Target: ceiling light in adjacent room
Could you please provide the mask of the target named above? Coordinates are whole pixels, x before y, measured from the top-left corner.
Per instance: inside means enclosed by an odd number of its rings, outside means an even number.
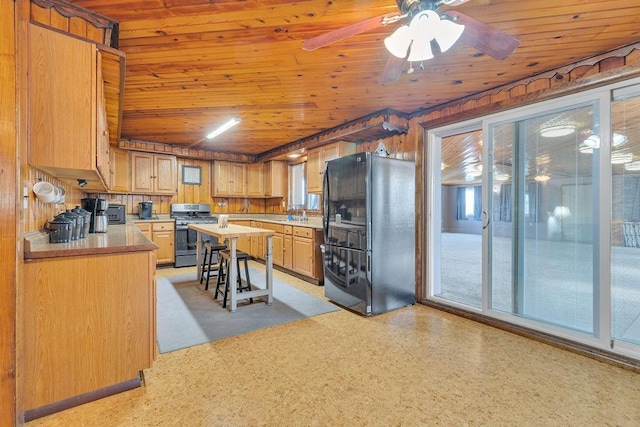
[[[600,139],[598,135],[592,135],[583,141],[584,145],[591,148],[596,149],[600,148]],[[612,147],[618,147],[625,144],[627,140],[626,136],[622,134],[614,133],[612,137]]]
[[[628,163],[633,161],[633,155],[634,154],[630,153],[615,152],[611,154],[611,163],[614,164],[623,164]]]
[[[219,135],[228,130],[232,127],[238,124],[242,121],[240,118],[234,117],[222,125],[218,128],[207,135],[207,139],[212,139]]]
[[[624,165],[624,169],[628,171],[640,171],[640,161],[633,161],[629,163],[627,163]]]
[[[573,134],[576,130],[576,126],[571,124],[563,124],[557,125],[552,126],[544,127],[540,129],[540,135],[544,137],[550,137],[550,138],[566,136]]]

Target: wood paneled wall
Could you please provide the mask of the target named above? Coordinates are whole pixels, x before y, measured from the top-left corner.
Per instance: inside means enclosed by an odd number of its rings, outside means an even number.
[[[15,3],[11,0],[0,0],[0,178],[0,250],[0,418],[2,425],[14,425],[16,421],[16,396],[17,392],[16,371],[17,348],[16,325],[17,299],[17,261],[15,257],[17,247],[18,225],[19,220],[16,207],[17,195],[17,141],[16,124],[17,120],[15,36],[14,25]]]

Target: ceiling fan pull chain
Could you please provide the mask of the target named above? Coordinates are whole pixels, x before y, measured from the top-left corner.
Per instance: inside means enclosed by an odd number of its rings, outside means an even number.
[[[407,71],[408,74],[410,74],[414,72],[414,68],[413,67],[412,62],[409,62],[409,67]]]

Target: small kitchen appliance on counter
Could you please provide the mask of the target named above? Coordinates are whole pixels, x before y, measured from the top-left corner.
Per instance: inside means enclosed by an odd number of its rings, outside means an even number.
[[[175,267],[195,266],[197,255],[196,243],[197,231],[188,228],[188,225],[193,223],[204,224],[218,224],[218,218],[210,214],[210,204],[172,204],[170,210],[170,217],[175,220]],[[217,243],[217,238],[205,236],[212,243]],[[204,244],[202,253],[204,253]]]
[[[153,208],[153,204],[150,200],[145,202],[140,202],[139,205],[139,219],[150,219],[152,218]]]
[[[107,209],[108,224],[126,224],[126,214],[125,205],[121,204],[114,204],[110,203]]]
[[[108,201],[104,199],[92,198],[85,198],[81,200],[83,208],[91,213],[89,233],[106,233],[108,226],[108,218],[106,212],[108,208]]]

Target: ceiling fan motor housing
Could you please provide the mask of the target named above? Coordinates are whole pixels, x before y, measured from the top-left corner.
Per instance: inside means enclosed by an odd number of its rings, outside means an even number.
[[[425,10],[431,10],[435,11],[442,3],[442,1],[408,0],[397,0],[397,4],[402,13],[408,15],[410,18],[421,12]]]

